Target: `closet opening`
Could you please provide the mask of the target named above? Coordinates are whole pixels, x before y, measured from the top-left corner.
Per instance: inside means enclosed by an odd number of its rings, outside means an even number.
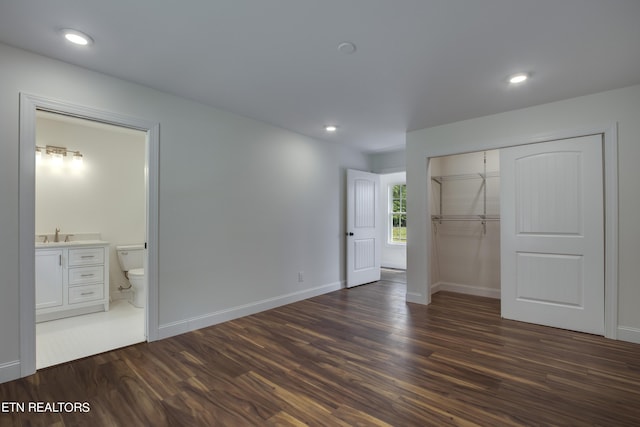
[[[492,150],[430,158],[431,208],[430,219],[432,235],[431,246],[431,294],[441,291],[446,291],[495,298],[500,298],[500,161],[499,150]]]
[[[425,211],[408,218],[411,228],[416,221],[423,225],[412,229],[426,239],[410,254],[407,301],[428,304],[433,293],[443,290],[499,298],[502,318],[617,338],[618,290],[617,216],[618,212],[617,128],[613,126],[557,132],[540,137],[522,137],[499,141],[477,141],[470,145],[477,150],[486,149],[486,170],[484,165],[485,151],[461,154],[455,146],[424,150],[426,162],[422,182]],[[487,215],[473,220],[455,215]],[[425,255],[426,268],[422,268],[417,255]],[[469,174],[487,174],[471,180]],[[499,220],[490,216],[499,212]],[[451,191],[461,186],[462,191]]]
[[[615,289],[607,279],[605,264],[609,252],[605,252],[606,229],[605,200],[608,193],[604,191],[606,181],[606,135],[596,133],[505,147],[498,150],[430,158],[428,170],[429,199],[431,293],[446,291],[500,299],[501,316],[507,319],[600,335],[607,334],[605,296],[615,294]]]

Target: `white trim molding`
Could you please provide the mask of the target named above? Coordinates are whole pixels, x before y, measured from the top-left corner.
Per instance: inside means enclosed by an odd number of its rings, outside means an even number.
[[[0,364],[0,384],[20,378],[21,374],[21,365],[19,360],[9,362]]]
[[[147,338],[150,342],[158,338],[158,229],[159,123],[138,118],[20,92],[19,143],[20,168],[19,179],[19,254],[20,302],[20,377],[30,375],[36,372],[35,323],[35,249],[33,242],[35,234],[35,143],[36,110],[42,110],[147,132],[147,158],[146,162],[147,190],[147,289],[146,322]]]
[[[438,282],[431,285],[431,293],[432,295],[438,292],[443,291],[453,292],[463,294],[499,299],[501,295],[501,290],[492,288],[481,287],[470,285],[461,284],[446,282]]]
[[[329,284],[320,286],[267,299],[218,311],[187,319],[161,325],[159,328],[159,338],[162,339],[196,330],[257,313],[324,294],[342,289],[344,286],[344,282],[335,282]]]
[[[618,325],[618,240],[619,227],[618,172],[618,141],[617,122],[604,129],[603,135],[604,179],[605,233],[605,337],[612,339],[617,339]]]
[[[640,329],[622,326],[617,327],[617,339],[624,341],[640,344]]]
[[[419,293],[411,292],[407,292],[406,295],[406,302],[419,304],[426,305],[430,303],[430,298],[427,297]]]

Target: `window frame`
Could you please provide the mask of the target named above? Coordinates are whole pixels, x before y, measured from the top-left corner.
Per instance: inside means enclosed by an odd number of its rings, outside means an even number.
[[[406,192],[406,182],[396,182],[392,183],[389,183],[387,189],[387,234],[386,243],[389,245],[406,246],[406,241],[394,241],[393,234],[393,219],[394,215],[404,215],[405,227],[401,227],[406,229],[406,215],[407,217],[406,206],[407,201]],[[402,206],[402,200],[404,200],[405,207],[404,211],[394,211],[394,199],[393,194],[395,186],[403,186],[405,189],[404,194],[404,198],[400,197],[400,206]]]

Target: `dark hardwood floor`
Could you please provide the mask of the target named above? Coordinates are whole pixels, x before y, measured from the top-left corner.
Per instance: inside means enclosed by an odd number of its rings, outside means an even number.
[[[440,292],[429,307],[404,303],[404,284],[383,281],[369,285],[343,290],[154,343],[136,345],[43,370],[30,377],[0,385],[0,402],[89,402],[89,413],[0,413],[0,426],[37,426],[214,426],[307,425],[332,426],[408,426],[479,425],[484,426],[537,425],[561,425],[640,426],[640,346],[589,335],[500,319],[498,300]]]

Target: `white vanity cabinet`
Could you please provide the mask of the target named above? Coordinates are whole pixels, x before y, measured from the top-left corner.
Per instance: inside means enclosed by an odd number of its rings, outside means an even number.
[[[36,251],[35,267],[36,293],[36,310],[54,307],[60,307],[63,303],[63,278],[62,255],[63,252],[60,248],[55,250],[40,250]]]
[[[38,322],[84,314],[99,311],[109,311],[109,247],[108,243],[61,242],[47,244],[46,248],[36,247],[36,321]]]

